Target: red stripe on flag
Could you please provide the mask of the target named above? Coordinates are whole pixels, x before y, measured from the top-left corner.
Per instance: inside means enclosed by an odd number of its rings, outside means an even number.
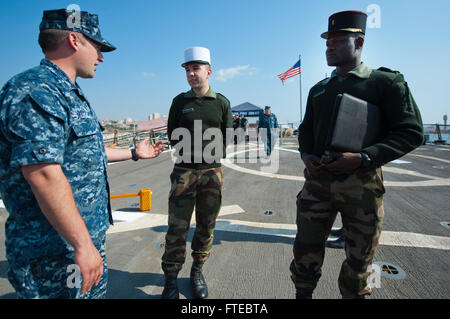
[[[301,67],[297,68],[292,68],[283,73],[278,75],[279,78],[282,82],[284,86],[284,84],[286,79],[287,79],[291,77],[295,76],[299,74],[301,74]]]

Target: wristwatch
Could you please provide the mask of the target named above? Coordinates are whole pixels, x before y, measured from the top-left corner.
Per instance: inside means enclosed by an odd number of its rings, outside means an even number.
[[[131,149],[132,159],[133,161],[137,161],[139,160],[139,156],[138,156],[135,148],[133,148]]]
[[[372,163],[372,161],[368,154],[364,152],[360,152],[360,153],[362,157],[362,159],[361,166],[365,168],[370,166]]]

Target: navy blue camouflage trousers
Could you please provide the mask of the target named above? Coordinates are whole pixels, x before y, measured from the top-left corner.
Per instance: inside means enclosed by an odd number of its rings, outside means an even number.
[[[101,246],[97,248],[103,260],[103,275],[98,285],[92,287],[90,291],[84,294],[81,293],[81,283],[76,285],[76,272],[73,267],[75,265],[73,252],[68,252],[61,255],[47,256],[31,259],[26,262],[9,264],[8,271],[8,279],[14,288],[19,299],[104,299],[106,295],[107,281],[108,276],[105,249],[105,240]]]

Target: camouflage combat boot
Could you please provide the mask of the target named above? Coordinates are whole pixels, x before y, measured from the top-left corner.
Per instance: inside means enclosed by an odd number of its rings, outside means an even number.
[[[208,290],[206,282],[204,277],[201,271],[204,263],[200,263],[196,261],[194,261],[192,265],[190,276],[190,279],[193,296],[194,299],[203,299],[207,297],[208,295]]]
[[[177,274],[175,275],[167,275],[166,273],[165,278],[165,283],[163,292],[161,298],[164,299],[179,299],[179,292],[177,282]]]

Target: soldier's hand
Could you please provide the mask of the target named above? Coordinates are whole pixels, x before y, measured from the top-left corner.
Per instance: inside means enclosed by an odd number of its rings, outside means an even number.
[[[94,245],[91,243],[83,247],[75,249],[74,254],[75,263],[77,264],[80,269],[81,276],[82,280],[82,284],[81,291],[83,294],[91,290],[92,287],[98,285],[103,274],[103,261],[98,251]]]
[[[158,156],[166,149],[166,145],[162,145],[161,141],[153,145],[148,144],[149,138],[147,137],[136,146],[136,152],[139,157],[139,158],[144,159],[154,158]]]
[[[361,166],[361,160],[362,162],[361,154],[359,153],[344,152],[344,153],[337,152],[325,151],[325,154],[330,156],[334,158],[334,161],[324,166],[328,171],[333,172],[340,172],[344,173],[353,171]]]
[[[309,172],[313,174],[316,173],[317,173],[323,169],[324,167],[325,166],[320,163],[320,159],[318,156],[311,154],[304,153],[303,155],[302,153],[302,159],[305,165]]]

